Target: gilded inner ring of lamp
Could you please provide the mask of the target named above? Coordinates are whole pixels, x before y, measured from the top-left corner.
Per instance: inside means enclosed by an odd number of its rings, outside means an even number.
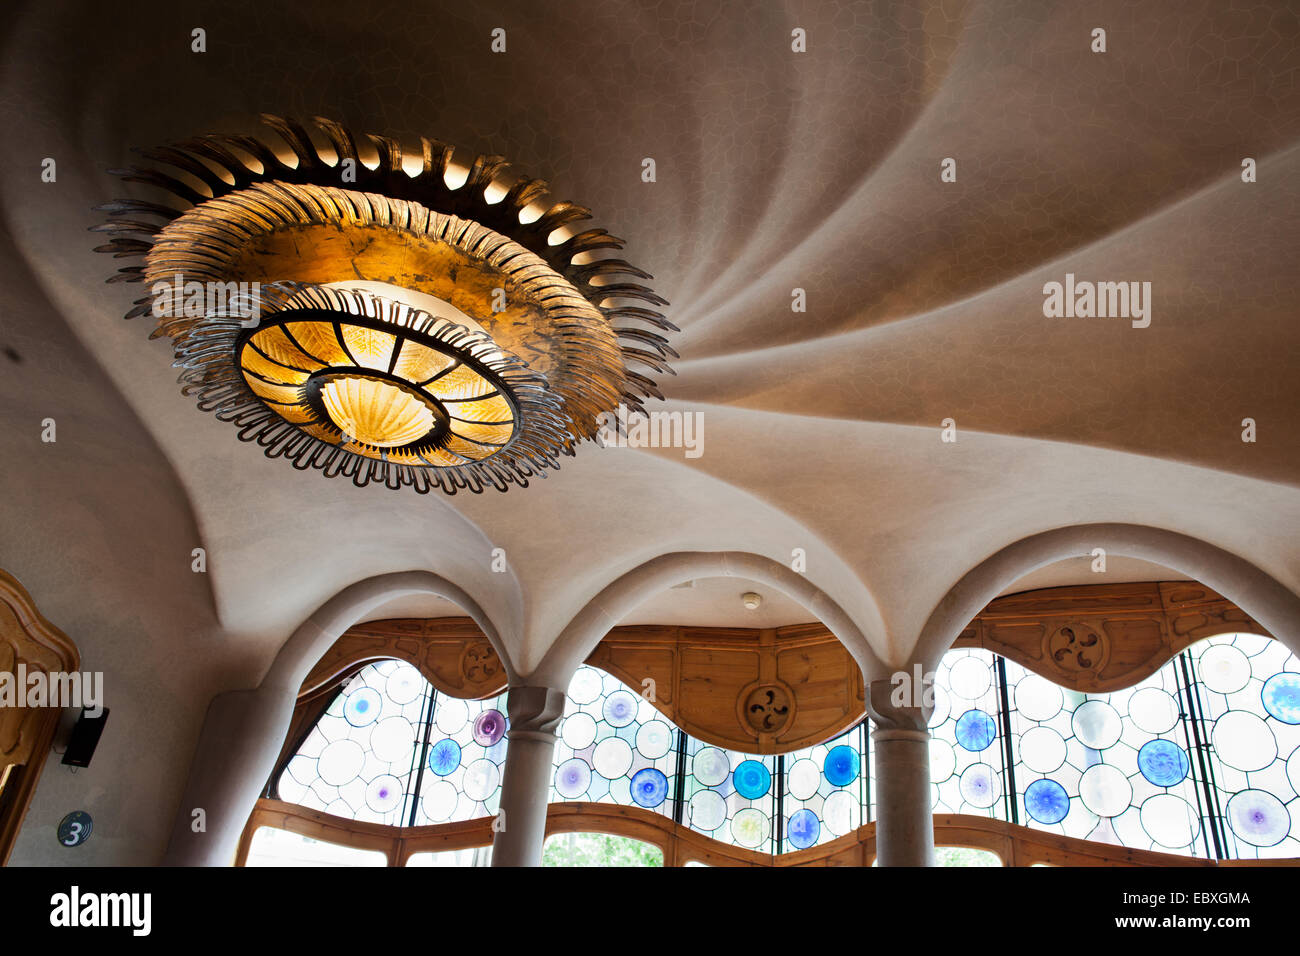
[[[354,279],[381,283],[430,295],[446,302],[477,321],[501,347],[543,374],[550,374],[562,360],[555,351],[560,348],[559,337],[550,330],[556,319],[510,274],[437,237],[375,223],[328,223],[281,224],[275,231],[258,235],[227,268],[228,275],[265,284],[285,280],[309,284],[331,284]],[[604,325],[599,315],[574,289],[566,297],[553,290],[553,303],[564,302],[572,310],[590,313],[598,330]],[[612,334],[608,334],[611,348],[617,348]]]
[[[314,438],[367,457],[418,466],[449,467],[486,459],[507,447],[518,432],[518,407],[500,379],[477,361],[409,328],[345,312],[305,309],[277,313],[267,323],[243,334],[235,350],[244,382],[272,411]]]

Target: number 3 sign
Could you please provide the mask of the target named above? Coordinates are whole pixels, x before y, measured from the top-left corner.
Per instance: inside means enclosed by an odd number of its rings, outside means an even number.
[[[89,814],[83,811],[74,811],[63,818],[58,827],[57,832],[58,839],[61,844],[68,847],[75,847],[85,842],[91,834],[92,828],[92,819]]]

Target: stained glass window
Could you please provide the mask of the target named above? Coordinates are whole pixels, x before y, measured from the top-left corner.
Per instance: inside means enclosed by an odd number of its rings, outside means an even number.
[[[1237,634],[1214,637],[1192,648],[1189,675],[1194,688],[1193,703],[1208,729],[1210,799],[1224,856],[1231,858],[1300,857],[1300,662],[1280,643],[1257,635]]]
[[[684,822],[692,828],[722,842],[765,853],[773,853],[775,836],[773,824],[777,811],[775,786],[776,758],[769,755],[751,755],[719,748],[688,737],[684,795],[686,812]]]
[[[610,675],[584,665],[570,682],[565,714],[559,728],[551,800],[605,802],[653,810],[715,840],[763,853],[787,852],[817,845],[854,830],[863,822],[867,786],[865,731],[860,725],[832,742],[783,756],[749,754],[724,749],[691,737],[670,723],[651,703]]]
[[[1003,739],[997,665],[994,655],[984,650],[964,648],[951,651],[945,655],[936,673],[934,689],[935,709],[929,724],[933,812],[970,814],[1006,818],[1004,802],[1005,786]]]
[[[634,805],[671,816],[673,812],[679,733],[644,697],[635,694],[614,677],[586,665],[577,671],[570,683],[564,718],[559,727],[551,800],[556,801],[587,801]]]
[[[785,821],[782,852],[791,852],[819,845],[852,832],[863,823],[862,809],[867,801],[867,754],[864,748],[867,733],[865,722],[830,741],[786,755],[781,759],[785,776],[782,810]]]
[[[1086,694],[1066,689],[986,651],[966,648],[949,651],[937,670],[931,748],[934,811],[986,815],[1071,836],[1135,848],[1227,859],[1300,856],[1300,663],[1280,643],[1257,635],[1222,635],[1197,644],[1135,686],[1107,694]]]
[[[438,693],[412,664],[389,659],[365,666],[345,684],[277,779],[277,794],[281,799],[349,819],[395,826],[423,825],[493,816],[498,810],[506,746],[505,694],[491,701],[466,701]]]
[[[1198,789],[1190,771],[1189,727],[1183,715],[1174,661],[1133,687],[1106,694],[1083,694],[1063,689],[1009,661],[1004,663],[1008,682],[1018,822],[1079,838],[1142,849],[1205,856]]]
[[[433,717],[415,821],[416,826],[481,818],[495,815],[499,808],[500,788],[506,753],[506,694],[489,701],[468,701],[437,694],[434,702]]]

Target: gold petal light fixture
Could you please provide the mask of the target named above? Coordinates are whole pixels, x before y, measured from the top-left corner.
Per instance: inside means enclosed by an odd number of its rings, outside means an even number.
[[[319,150],[304,127],[290,120],[264,116],[294,156],[286,163],[268,143],[250,136],[206,136],[141,153],[169,170],[138,166],[116,171],[127,181],[162,189],[168,203],[123,198],[100,207],[111,219],[95,229],[113,236],[99,251],[144,262],[123,268],[108,281],[146,282],[154,293],[137,300],[127,318],[153,313],[159,320],[153,335],[171,337],[184,391],[273,456],[355,481],[447,491],[524,484],[597,432],[600,414],[662,396],[648,373],[671,372],[666,359],[677,356],[662,333],[677,330],[654,306],[667,304],[638,281],[649,275],[606,252],[623,244],[600,228],[562,235],[561,230],[591,213],[575,204],[543,202],[545,182],[511,175],[501,157],[475,157],[463,183],[448,185],[453,148],[425,138],[419,171],[407,172],[398,142],[371,135],[380,161],[372,168],[360,162],[356,141],[339,123],[315,120],[334,153]],[[182,292],[188,288],[229,290],[246,308],[214,307],[210,297],[196,310]],[[542,214],[524,222],[524,209],[541,205]]]

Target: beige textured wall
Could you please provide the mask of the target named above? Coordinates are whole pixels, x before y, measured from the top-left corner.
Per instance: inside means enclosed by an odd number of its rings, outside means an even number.
[[[48,305],[27,290],[33,289],[5,249],[0,277],[0,349],[14,349],[21,362],[0,353],[0,565],[16,576],[34,597],[41,612],[79,645],[83,670],[104,672],[104,704],[112,711],[90,767],[73,772],[51,754],[11,859],[12,864],[152,864],[161,859],[206,706],[221,680],[245,676],[223,672],[207,577],[190,571],[190,550],[201,543],[185,496],[160,451]],[[62,849],[54,834],[59,820],[71,810],[86,810],[95,822],[91,838],[78,849]],[[54,418],[57,441],[41,442],[41,421]]]

